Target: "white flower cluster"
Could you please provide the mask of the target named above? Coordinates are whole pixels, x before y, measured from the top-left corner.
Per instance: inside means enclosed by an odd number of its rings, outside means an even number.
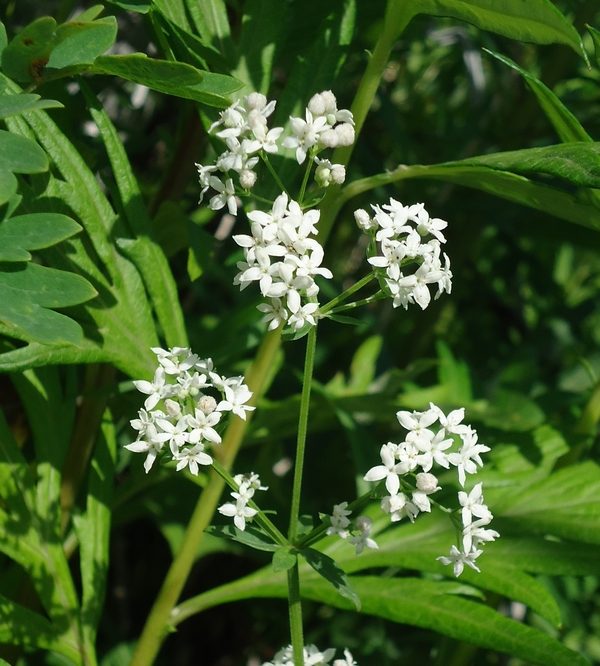
[[[329,666],[331,660],[335,654],[335,649],[331,648],[321,653],[315,645],[306,645],[303,650],[304,666]],[[266,662],[261,666],[294,666],[293,650],[291,645],[277,652],[272,662]],[[357,666],[349,650],[345,648],[344,653],[344,659],[336,659],[331,666]]]
[[[323,259],[323,247],[311,235],[317,235],[316,224],[321,213],[317,210],[309,210],[304,213],[296,201],[289,201],[286,193],[282,193],[275,201],[270,212],[254,211],[247,213],[251,223],[251,235],[238,235],[232,236],[236,243],[244,249],[245,260],[236,263],[240,271],[234,280],[234,284],[239,284],[242,290],[252,282],[258,282],[262,295],[270,300],[270,304],[261,304],[257,308],[265,314],[264,321],[269,323],[269,330],[277,328],[283,320],[292,328],[299,331],[307,322],[315,326],[315,314],[319,306],[315,298],[319,291],[314,279],[317,274],[329,280],[332,276],[331,270],[320,266]]]
[[[254,92],[222,111],[219,118],[209,129],[209,133],[222,127],[215,135],[225,141],[227,148],[217,159],[215,164],[204,166],[196,163],[201,189],[200,203],[210,187],[218,193],[209,200],[209,208],[219,210],[227,206],[229,214],[236,215],[238,205],[235,183],[230,174],[234,172],[242,192],[247,193],[257,182],[256,168],[261,155],[277,153],[280,147],[278,143],[284,128],[280,127],[268,129],[268,119],[275,109],[276,101],[267,102],[265,95]],[[316,155],[326,148],[351,145],[355,137],[351,111],[337,109],[337,101],[331,90],[313,95],[305,112],[306,120],[290,117],[292,134],[281,142],[282,147],[295,148],[296,159],[300,165],[304,162],[308,151],[317,165],[315,178],[320,187],[328,187],[331,183],[342,184],[345,179],[345,167],[320,158]]]
[[[332,148],[353,145],[355,138],[353,115],[348,109],[337,110],[337,99],[331,91],[324,91],[313,96],[310,101],[305,111],[305,119],[297,117],[290,117],[292,136],[285,138],[283,142],[283,147],[295,149],[296,159],[300,165],[304,162],[309,151],[313,157],[321,150],[325,148]],[[332,165],[328,163],[330,168],[342,165]],[[345,171],[344,176],[339,184],[345,179]],[[332,173],[332,179],[336,182]]]
[[[376,482],[385,480],[385,486],[389,494],[382,499],[381,508],[395,522],[406,516],[413,522],[419,512],[431,512],[429,495],[440,490],[437,479],[430,471],[435,463],[446,469],[457,467],[459,483],[464,487],[467,474],[475,474],[478,466],[482,466],[481,454],[490,450],[487,446],[477,443],[477,432],[463,422],[464,408],[452,411],[446,416],[440,408],[430,402],[430,409],[423,412],[398,411],[397,416],[400,425],[408,431],[404,442],[397,444],[390,442],[382,446],[380,453],[382,464],[371,468],[364,477],[365,481]],[[499,533],[483,528],[492,520],[492,514],[483,502],[481,484],[477,484],[470,494],[461,491],[458,495],[462,510],[462,550],[452,547],[451,558],[437,558],[445,564],[453,562],[455,575],[459,575],[466,564],[479,571],[473,561],[483,552],[477,549],[482,542],[495,540]],[[416,488],[410,491],[410,495],[401,491],[401,477],[407,475],[415,476]],[[458,450],[450,451],[455,444],[455,438],[460,444]],[[436,433],[429,427],[437,423],[439,428]]]
[[[238,490],[230,493],[235,500],[235,503],[226,503],[217,509],[222,514],[229,517],[233,517],[235,526],[240,530],[244,532],[246,525],[246,521],[251,522],[253,517],[257,514],[257,510],[248,506],[248,502],[254,495],[256,490],[268,490],[268,487],[262,486],[258,474],[252,473],[247,474],[239,474],[234,477],[234,480],[238,486]]]
[[[349,529],[351,522],[348,517],[352,512],[347,510],[348,502],[344,502],[334,506],[332,515],[328,517],[330,525],[325,533],[329,536],[336,534],[344,539],[348,538],[351,533]],[[372,549],[377,549],[379,545],[371,538],[372,520],[367,516],[359,516],[355,522],[355,528],[360,532],[349,540],[351,544],[356,546],[356,555],[360,554],[366,547]]]
[[[441,261],[441,243],[447,242],[441,231],[448,225],[446,221],[436,218],[430,218],[422,203],[406,206],[391,198],[390,203],[382,206],[372,206],[375,213],[372,219],[364,209],[356,210],[354,214],[357,223],[360,228],[374,237],[372,249],[374,256],[369,256],[368,261],[375,268],[393,299],[393,307],[403,306],[406,310],[409,304],[417,303],[423,310],[430,304],[431,296],[428,285],[437,284],[436,299],[444,292],[451,293],[452,277],[449,257],[444,253],[444,262]],[[379,244],[380,254],[375,254],[376,243]],[[412,272],[407,272],[407,268],[417,268]],[[427,236],[433,236],[429,240],[423,241]]]
[[[246,412],[256,409],[246,404],[253,394],[243,382],[243,377],[226,378],[214,373],[212,359],[201,359],[188,348],[176,347],[171,349],[151,348],[157,357],[158,365],[152,381],[141,380],[132,382],[139,391],[147,396],[143,409],[139,409],[138,418],[131,421],[131,426],[139,432],[136,441],[124,447],[134,452],[147,454],[144,465],[147,474],[168,441],[172,460],[177,460],[177,471],[187,466],[194,475],[198,474],[198,465],[210,465],[213,459],[204,451],[208,446],[221,443],[221,438],[215,427],[219,424],[224,412],[230,411],[245,420]]]

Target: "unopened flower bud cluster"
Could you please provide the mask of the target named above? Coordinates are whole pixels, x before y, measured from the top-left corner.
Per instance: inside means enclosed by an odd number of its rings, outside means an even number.
[[[217,509],[222,514],[229,517],[233,517],[234,523],[239,530],[244,531],[246,526],[246,521],[251,522],[253,517],[257,514],[257,510],[248,506],[248,502],[254,495],[256,490],[267,491],[268,487],[262,486],[258,474],[252,473],[247,474],[239,474],[234,477],[234,481],[238,486],[238,490],[230,493],[236,502],[232,503],[226,503]]]
[[[441,230],[447,227],[447,222],[438,218],[431,218],[422,203],[406,206],[391,198],[390,203],[382,206],[372,206],[374,213],[373,218],[363,209],[356,210],[354,214],[359,227],[373,237],[368,261],[375,269],[381,281],[393,299],[393,306],[408,309],[409,304],[416,303],[424,310],[432,300],[428,285],[437,284],[436,300],[443,292],[451,293],[452,277],[449,257],[444,253],[442,263],[441,254],[441,244],[447,242]]]
[[[322,246],[312,236],[317,234],[316,226],[320,213],[317,209],[303,212],[297,202],[288,200],[287,194],[283,193],[275,200],[271,212],[255,211],[247,213],[251,223],[251,235],[237,235],[232,238],[244,249],[245,261],[238,262],[239,272],[233,281],[243,289],[253,282],[257,282],[263,296],[270,299],[270,303],[258,305],[258,309],[265,314],[264,321],[269,323],[269,330],[276,329],[283,320],[294,330],[299,330],[307,323],[315,325],[314,315],[318,309],[316,298],[319,288],[314,279],[317,274],[329,280],[332,276],[331,270],[320,266],[324,255]]]
[[[457,467],[459,485],[464,486],[467,474],[476,474],[478,466],[482,466],[481,454],[490,451],[488,447],[477,442],[477,432],[468,425],[462,423],[465,409],[457,409],[447,415],[431,402],[430,409],[423,412],[398,411],[396,415],[401,426],[408,431],[404,441],[399,444],[390,442],[380,447],[381,464],[370,469],[363,478],[367,481],[374,482],[384,481],[388,494],[381,501],[381,507],[394,523],[407,516],[412,523],[419,513],[432,511],[429,496],[441,489],[436,476],[430,473],[434,463],[444,468]],[[453,545],[449,557],[437,558],[444,564],[453,564],[456,577],[462,573],[465,564],[478,571],[475,561],[482,551],[478,546],[499,536],[497,532],[485,528],[492,520],[492,514],[483,501],[482,484],[478,483],[469,494],[460,490],[458,494],[462,523],[461,550]],[[347,510],[347,502],[334,507],[327,534],[337,534],[344,539],[348,537],[349,516],[351,512]],[[371,524],[370,520],[367,526],[368,534],[362,538],[362,544],[372,549],[377,547],[369,536]],[[415,486],[410,485],[401,477],[414,477]],[[357,544],[357,554],[362,550],[361,541],[352,541]],[[437,432],[432,429],[437,423]]]
[[[348,538],[351,534],[352,522],[348,517],[352,512],[347,509],[348,502],[343,502],[333,507],[333,514],[329,517],[330,527],[325,531],[328,536],[335,534],[344,539]],[[372,522],[368,516],[360,516],[355,520],[354,527],[357,533],[348,541],[356,547],[356,555],[360,554],[366,547],[372,549],[379,548],[375,541],[371,538]]]
[[[188,466],[191,474],[198,475],[199,465],[211,465],[212,459],[205,449],[221,442],[221,438],[216,429],[224,413],[230,411],[245,420],[247,412],[255,408],[247,404],[252,394],[243,382],[243,377],[223,377],[214,372],[212,359],[201,359],[188,348],[176,347],[171,349],[151,348],[157,357],[158,365],[152,381],[141,380],[133,382],[138,391],[146,395],[144,408],[139,410],[137,419],[131,420],[131,426],[139,432],[136,441],[124,447],[134,452],[147,454],[144,464],[146,474],[150,471],[158,455],[167,451],[177,463],[176,469],[181,470]]]
[[[303,647],[304,666],[357,666],[348,648],[344,650],[344,659],[335,659],[331,665],[330,663],[335,654],[335,649],[330,648],[321,653],[315,645],[307,645]],[[272,661],[263,663],[263,666],[295,666],[293,656],[293,650],[291,645],[277,652]]]
[[[315,180],[322,187],[328,187],[331,183],[342,184],[345,179],[345,167],[317,157],[323,149],[352,145],[355,137],[352,115],[349,110],[338,110],[336,98],[330,90],[313,95],[305,111],[305,119],[290,116],[290,126],[292,134],[279,143],[284,127],[268,128],[268,120],[277,105],[275,101],[267,102],[266,96],[255,92],[237,101],[221,113],[219,118],[209,129],[209,134],[218,129],[215,135],[225,141],[227,148],[212,165],[196,164],[201,188],[200,202],[209,188],[218,192],[209,199],[209,208],[219,210],[227,206],[229,213],[237,215],[237,194],[247,193],[256,185],[257,177],[255,169],[262,155],[278,153],[281,147],[295,149],[295,155],[299,165],[304,162],[308,153],[317,165]],[[240,189],[236,190],[233,173]]]

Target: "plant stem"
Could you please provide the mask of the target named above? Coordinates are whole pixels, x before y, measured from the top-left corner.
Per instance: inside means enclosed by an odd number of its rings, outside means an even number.
[[[330,311],[366,285],[376,277],[373,273],[370,273],[361,279],[341,294],[337,296],[319,309],[320,314],[322,315]]]
[[[170,614],[177,602],[194,563],[199,546],[204,536],[204,531],[211,521],[226,482],[212,469],[208,483],[200,496],[185,534],[181,548],[172,563],[144,627],[130,666],[149,666],[153,663],[168,632]],[[246,378],[247,383],[253,394],[250,404],[256,404],[266,388],[267,379],[270,377],[272,365],[281,343],[281,329],[277,329],[266,334]],[[220,450],[220,463],[227,471],[231,468],[243,439],[251,414],[246,421],[234,417],[226,430]]]
[[[388,0],[382,31],[373,51],[350,109],[354,116],[356,138],[358,138],[367,115],[371,107],[384,72],[387,66],[393,46],[416,12],[415,3],[410,0]],[[341,187],[336,185],[330,185],[321,209],[320,232],[326,237],[329,233],[335,219],[341,208],[343,201],[338,198]],[[339,147],[334,151],[331,161],[345,166],[349,163],[354,146]]]
[[[377,301],[386,298],[385,292],[380,291],[375,294],[366,298],[344,305],[334,308],[330,312],[331,314],[335,314],[360,307]]]
[[[301,489],[308,423],[308,418],[310,403],[310,397],[315,357],[317,326],[310,328],[307,338],[303,382],[298,429],[296,455],[295,462],[292,501],[288,537],[290,544],[294,544],[297,539]]]
[[[294,473],[293,489],[288,538],[290,544],[294,544],[298,535],[298,524],[303,471],[308,425],[308,420],[316,345],[317,327],[315,326],[310,329],[307,338],[302,392],[301,399]],[[295,666],[304,666],[303,653],[304,647],[303,638],[302,615],[298,561],[288,572],[288,597],[290,628]]]
[[[261,157],[266,165],[269,171],[282,191],[288,194],[287,190],[284,185],[279,176],[272,165],[266,153],[261,152]]]
[[[304,646],[302,612],[299,580],[299,566],[297,560],[295,564],[287,573],[288,583],[288,600],[290,624],[294,663],[295,666],[304,666],[304,660],[303,656]]]
[[[313,160],[309,156],[309,161],[306,168],[303,179],[298,198],[298,205],[302,205],[307,186],[310,173],[312,169]]]

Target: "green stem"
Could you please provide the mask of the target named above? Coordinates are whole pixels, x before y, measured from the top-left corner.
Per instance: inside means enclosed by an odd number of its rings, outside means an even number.
[[[290,523],[288,537],[291,544],[295,543],[298,533],[298,522],[300,506],[300,500],[308,423],[310,400],[316,345],[317,326],[310,328],[307,338],[303,382],[298,429],[292,500],[290,516]]]
[[[369,297],[344,305],[334,308],[329,313],[334,314],[357,308],[377,301],[386,298],[386,294],[382,291],[380,291],[375,294]]]
[[[298,204],[302,206],[302,204],[308,183],[309,177],[312,167],[313,162],[312,157],[309,157],[309,161],[306,168],[303,179],[298,198]]]
[[[342,293],[327,303],[319,309],[320,314],[323,315],[339,305],[349,298],[352,295],[368,284],[376,277],[373,273],[370,273],[364,277]]]
[[[289,195],[284,185],[279,176],[272,165],[266,153],[261,152],[261,157],[266,165],[269,171],[275,180],[277,184],[281,189],[281,191]]]
[[[177,602],[194,563],[199,546],[204,536],[204,531],[212,519],[225,484],[216,471],[211,470],[208,483],[200,496],[185,534],[180,550],[173,561],[149,615],[129,666],[149,666],[153,663],[168,632],[171,612]],[[246,377],[247,384],[253,393],[251,404],[256,404],[263,393],[281,342],[281,328],[266,334],[255,359]],[[238,418],[233,418],[226,431],[220,448],[215,455],[220,454],[220,463],[227,471],[231,468],[243,439],[250,418],[248,414],[248,420],[244,421]]]
[[[298,524],[304,460],[308,427],[308,419],[310,404],[310,397],[313,374],[316,345],[317,327],[313,326],[310,330],[307,337],[303,383],[298,428],[298,432],[289,530],[288,535],[289,543],[294,544],[298,535]],[[303,638],[302,615],[298,561],[288,572],[288,601],[291,636],[295,666],[304,666],[303,653],[304,647]]]
[[[303,628],[302,613],[299,578],[299,566],[297,560],[296,563],[287,573],[288,585],[288,599],[290,624],[294,663],[295,666],[304,666],[304,659],[303,655],[304,647]]]
[[[259,512],[254,516],[254,520],[263,530],[267,534],[272,538],[275,543],[285,546],[289,543],[285,537],[261,510],[252,499],[248,503],[248,505]],[[216,460],[213,460],[212,466],[219,476],[237,493],[239,489],[239,486],[228,471],[223,468]]]

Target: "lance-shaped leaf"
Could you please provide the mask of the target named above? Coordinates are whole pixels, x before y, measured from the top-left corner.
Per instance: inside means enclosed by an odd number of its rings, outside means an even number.
[[[245,85],[233,77],[201,71],[190,65],[172,61],[156,60],[149,58],[144,54],[137,53],[123,56],[99,56],[90,70],[95,73],[114,75],[149,87],[160,92],[201,102],[211,106],[225,108],[231,103],[227,96]]]
[[[259,530],[247,525],[243,532],[231,524],[226,526],[209,526],[205,531],[209,534],[218,537],[233,540],[255,549],[260,550],[274,552],[280,549],[280,545],[275,543],[268,537]]]
[[[26,137],[16,135],[0,129],[0,205],[4,204],[15,195],[18,185],[14,173],[31,174],[45,172],[48,168],[48,160],[44,152],[37,143]]]
[[[74,274],[30,263],[6,264],[0,269],[0,290],[2,294],[0,301],[0,321],[6,325],[24,333],[29,339],[48,344],[65,342],[77,345],[82,339],[82,329],[75,321],[64,315],[53,311],[51,308],[63,308],[82,303],[96,296],[97,292],[85,278]]]
[[[561,43],[570,46],[587,60],[587,56],[579,35],[575,29],[549,0],[410,0],[414,13],[457,18],[483,29],[497,33],[516,40],[541,44]]]
[[[491,55],[521,74],[528,86],[535,95],[542,109],[556,131],[562,142],[594,141],[571,112],[547,86],[507,57],[491,51],[484,49]]]
[[[595,51],[595,60],[598,67],[600,67],[600,32],[594,28],[586,24],[586,27],[593,40]]]
[[[81,231],[82,227],[66,215],[53,213],[36,213],[10,218],[0,224],[0,261],[29,261],[31,257],[30,250],[36,250],[49,247]]]
[[[341,596],[347,599],[353,604],[358,612],[361,608],[361,600],[344,570],[329,556],[312,548],[307,548],[300,552],[310,566],[321,576],[330,583]]]
[[[56,100],[50,100],[40,99],[40,96],[36,94],[22,94],[20,95],[4,95],[0,96],[0,119],[19,114],[28,111],[36,109],[59,108],[63,108],[63,104]]]

